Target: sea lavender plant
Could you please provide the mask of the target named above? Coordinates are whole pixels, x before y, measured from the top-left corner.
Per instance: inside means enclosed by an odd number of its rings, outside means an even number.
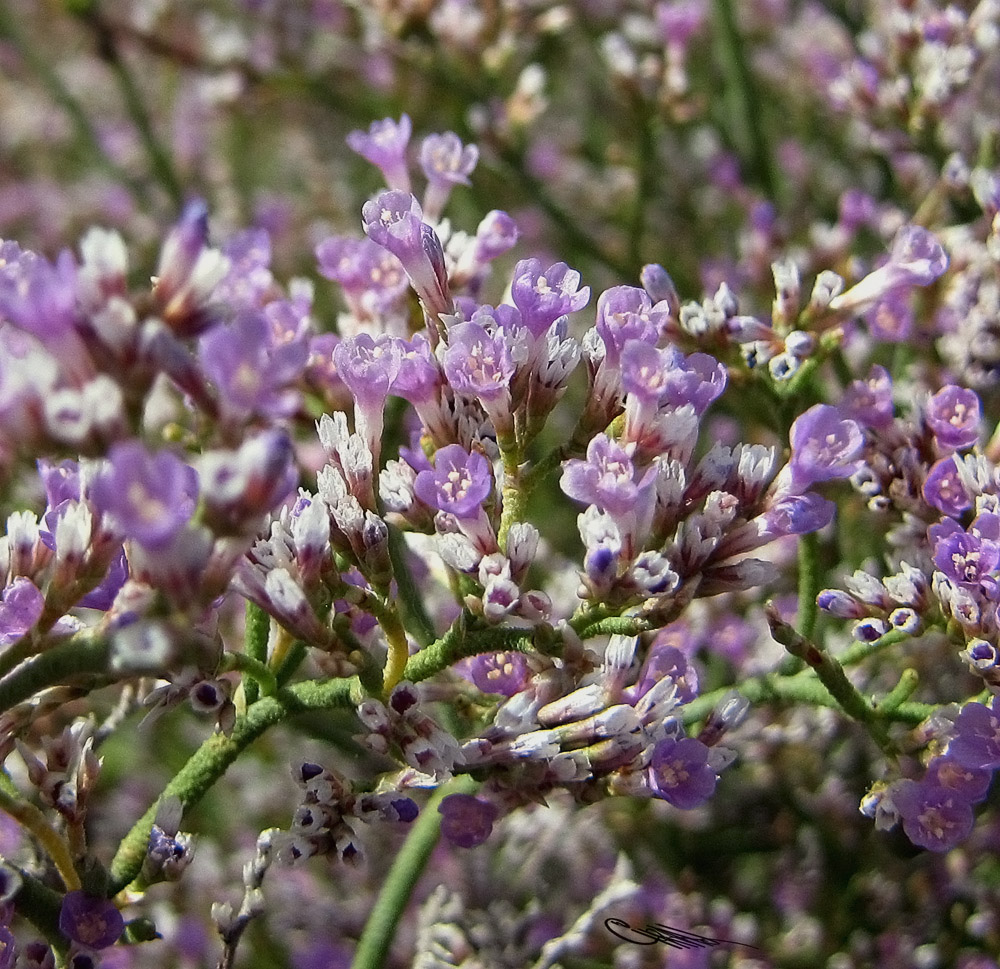
[[[53,101],[64,114],[43,131],[20,108],[4,116],[10,166],[1,177],[0,242],[0,473],[6,530],[0,545],[0,805],[0,965],[346,965],[662,965],[671,931],[692,964],[773,965],[986,965],[1000,946],[994,873],[999,560],[996,420],[996,4],[875,3],[842,16],[813,5],[630,2],[566,5],[223,3],[196,23],[180,7],[74,3],[53,71],[30,28],[38,13],[18,0],[0,14],[9,106]],[[282,121],[262,135],[257,108],[281,102]],[[326,111],[355,155],[332,155]],[[59,171],[63,153],[96,179]],[[419,877],[430,858],[438,889]]]

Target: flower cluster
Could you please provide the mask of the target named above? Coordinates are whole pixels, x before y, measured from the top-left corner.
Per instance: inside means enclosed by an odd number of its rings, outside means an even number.
[[[645,0],[561,4],[219,2],[193,19],[171,0],[137,6],[74,2],[72,19],[53,12],[52,55],[37,44],[39,15],[26,0],[0,5],[1,234],[0,298],[0,969],[237,965],[241,956],[298,969],[466,965],[654,964],[662,953],[619,944],[643,922],[729,949],[734,963],[987,967],[1000,945],[1000,897],[986,857],[998,838],[994,772],[1000,769],[1000,462],[997,132],[1000,4],[907,0],[834,6]],[[419,882],[429,860],[439,886]]]

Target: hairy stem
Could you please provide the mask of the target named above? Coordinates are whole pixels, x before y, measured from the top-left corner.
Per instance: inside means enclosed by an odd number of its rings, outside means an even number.
[[[429,860],[439,836],[441,816],[437,808],[445,796],[456,793],[471,794],[479,785],[469,777],[462,777],[437,790],[422,810],[395,860],[362,933],[352,964],[352,969],[381,969],[389,952],[401,918],[414,889]]]
[[[146,854],[149,836],[160,802],[165,798],[177,796],[186,811],[202,797],[246,748],[270,727],[299,712],[352,706],[361,701],[365,693],[356,677],[325,682],[308,681],[280,690],[275,695],[261,698],[242,716],[237,718],[230,736],[219,733],[210,736],[165,787],[159,798],[133,826],[121,843],[111,865],[110,872],[114,895],[137,877]]]

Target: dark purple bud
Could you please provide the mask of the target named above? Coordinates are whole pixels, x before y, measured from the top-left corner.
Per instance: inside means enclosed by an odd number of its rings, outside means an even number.
[[[438,808],[443,818],[441,825],[441,832],[451,843],[459,847],[470,848],[484,843],[492,832],[493,825],[499,815],[499,809],[489,801],[466,794],[451,794],[444,798]]]
[[[398,820],[404,823],[410,823],[415,820],[419,813],[418,807],[412,799],[408,798],[398,798],[390,802],[391,806],[395,811],[398,817]]]

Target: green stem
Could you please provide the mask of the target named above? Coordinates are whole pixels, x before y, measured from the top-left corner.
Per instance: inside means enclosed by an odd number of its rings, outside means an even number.
[[[279,688],[284,687],[294,674],[306,656],[307,650],[306,644],[300,640],[296,640],[292,644],[283,658],[275,669],[276,680]]]
[[[804,638],[810,639],[814,636],[818,615],[817,597],[820,591],[819,542],[815,532],[799,536],[798,545],[798,599],[797,622],[798,630]]]
[[[773,200],[776,196],[776,179],[772,160],[764,135],[764,121],[760,109],[762,101],[748,63],[748,45],[739,32],[733,0],[713,0],[721,57],[726,83],[725,91],[730,105],[730,121],[735,128],[741,152],[749,163],[752,172],[767,196]]]
[[[68,678],[88,673],[99,676],[107,672],[110,653],[110,642],[105,639],[81,639],[74,637],[24,662],[0,681],[0,713],[29,698],[37,692],[49,686],[64,683]]]
[[[161,800],[176,795],[186,811],[201,798],[246,748],[269,728],[295,714],[306,711],[350,707],[360,702],[364,694],[357,677],[324,682],[306,681],[281,690],[274,695],[261,698],[242,716],[238,717],[229,735],[215,734],[208,738],[166,786],[158,799],[135,824],[120,844],[110,868],[110,876],[113,883],[112,896],[137,878],[146,854],[150,831]]]
[[[0,787],[0,809],[33,835],[42,846],[55,866],[67,890],[75,890],[81,887],[80,879],[75,867],[67,842],[49,822],[41,810],[36,806],[9,792],[6,785]]]
[[[245,609],[245,636],[244,649],[247,657],[260,664],[266,664],[270,624],[270,616],[258,605],[248,600]],[[259,697],[259,678],[249,680],[245,679],[243,685],[247,706],[252,705]]]
[[[227,652],[222,657],[219,672],[225,672],[236,670],[245,674],[243,684],[247,705],[257,701],[261,689],[265,695],[272,695],[278,691],[278,684],[274,673],[264,664],[244,653],[237,653]],[[250,686],[253,687],[253,700],[250,696]]]
[[[182,187],[168,152],[155,133],[152,120],[137,84],[116,45],[114,34],[97,16],[87,18],[96,35],[100,55],[111,67],[122,95],[126,109],[136,128],[148,157],[153,175],[168,194],[176,207],[180,208],[184,200]]]
[[[770,674],[746,679],[740,682],[736,689],[752,703],[782,702],[801,703],[841,710],[838,702],[811,671],[806,670],[795,675],[783,677]],[[886,710],[883,702],[875,712],[886,721],[915,726],[937,711],[937,705],[918,703],[903,703],[891,710]],[[689,725],[702,721],[735,688],[726,686],[700,696],[684,706],[682,714],[684,724]]]
[[[59,916],[63,895],[46,886],[35,877],[24,871],[19,869],[21,884],[14,901],[17,914],[27,919],[46,939],[57,953],[64,953],[68,947],[68,941],[59,928]]]
[[[530,630],[481,627],[470,629],[469,624],[472,618],[469,614],[463,612],[440,639],[409,658],[403,671],[403,679],[414,683],[425,679],[463,658],[486,652],[512,650],[526,652],[533,648],[534,632]]]
[[[407,627],[422,647],[432,643],[435,638],[434,626],[427,612],[419,589],[406,562],[406,545],[401,531],[394,526],[390,526],[388,536],[390,558],[397,587],[401,610]]]
[[[381,969],[387,957],[403,914],[415,887],[428,862],[439,837],[441,816],[437,808],[445,796],[456,793],[471,794],[478,785],[470,777],[461,777],[436,791],[422,810],[395,860],[363,930],[352,964],[352,969]]]
[[[800,635],[789,625],[782,620],[773,604],[768,604],[766,611],[772,636],[793,655],[805,661],[846,714],[864,725],[873,739],[886,754],[893,754],[893,747],[885,723],[847,677],[840,663],[816,645]]]
[[[916,670],[912,668],[907,668],[903,671],[897,684],[874,709],[877,714],[884,717],[890,715],[899,709],[902,704],[914,693],[919,683],[919,676]]]
[[[501,455],[503,466],[502,512],[498,535],[498,543],[501,550],[506,552],[507,539],[511,525],[524,519],[528,494],[522,483],[522,460],[519,448],[501,449]]]
[[[608,635],[637,636],[650,630],[652,626],[648,620],[638,617],[632,617],[612,616],[583,627],[578,631],[581,639],[586,640],[597,636]]]

